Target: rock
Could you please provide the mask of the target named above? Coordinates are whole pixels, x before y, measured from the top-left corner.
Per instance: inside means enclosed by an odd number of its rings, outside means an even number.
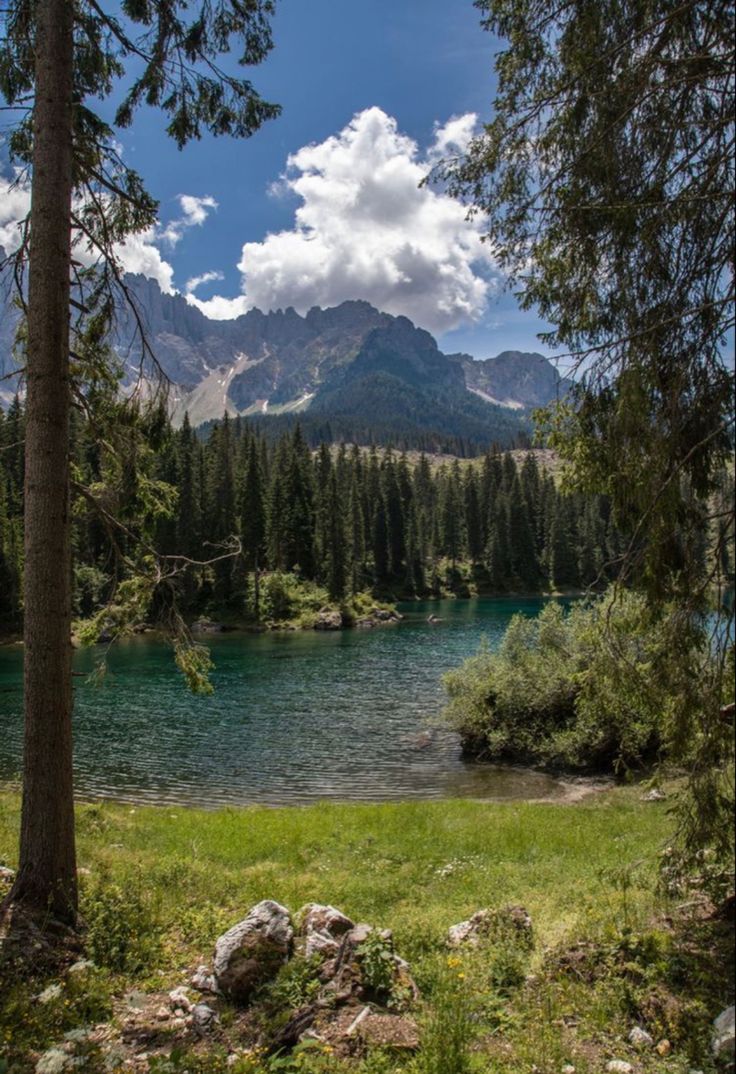
[[[356,628],[367,629],[373,628],[377,624],[375,624],[374,620],[369,617],[362,617],[357,620],[355,624]]]
[[[219,1023],[219,1017],[214,1009],[204,1002],[199,1002],[192,1008],[191,1015],[191,1023],[193,1031],[202,1037],[214,1031]]]
[[[342,615],[339,610],[335,610],[327,608],[323,608],[319,612],[314,624],[314,629],[322,631],[334,631],[342,629],[343,623]]]
[[[187,1013],[191,1011],[193,1005],[188,996],[185,988],[182,986],[169,992],[169,1002],[172,1010],[176,1012],[182,1012]]]
[[[47,1004],[59,998],[62,994],[62,987],[60,983],[53,983],[41,992],[36,998],[40,1004]]]
[[[95,969],[96,967],[94,962],[90,960],[79,960],[69,967],[68,972],[69,975],[75,975],[89,972]]]
[[[146,1007],[147,1001],[147,995],[143,992],[136,989],[125,995],[126,1006],[133,1010],[142,1010]]]
[[[629,1063],[622,1060],[616,1059],[609,1061],[606,1067],[607,1074],[634,1074],[634,1067]]]
[[[375,624],[386,623],[395,623],[401,621],[404,617],[399,613],[392,609],[386,609],[375,607],[371,610],[370,616]]]
[[[431,614],[426,621],[430,624],[438,624],[444,621],[443,619],[434,614]]]
[[[643,795],[641,800],[647,802],[656,802],[666,800],[667,796],[665,792],[658,788],[652,788],[647,794]]]
[[[572,1064],[567,1064],[562,1067],[561,1074],[576,1074],[576,1069]]]
[[[170,1017],[170,1012],[169,1008],[165,1006],[160,1006],[156,1011],[155,1016],[158,1021],[167,1021]]]
[[[214,961],[214,976],[218,989],[236,1001],[247,1002],[255,988],[276,975],[280,967],[291,955],[294,933],[288,910],[274,901],[266,900],[253,907],[245,918],[216,941]]]
[[[672,1046],[669,1040],[663,1038],[656,1046],[656,1053],[662,1057],[668,1057],[672,1051]]]
[[[654,1039],[649,1033],[639,1027],[635,1027],[630,1033],[628,1039],[630,1044],[637,1048],[652,1048],[654,1045]]]
[[[42,1054],[35,1066],[35,1074],[61,1074],[71,1066],[73,1061],[71,1056],[67,1053],[58,1048],[51,1048]]]
[[[0,865],[0,883],[10,885],[14,880],[15,876],[15,872],[13,869],[3,865]]]
[[[500,910],[479,910],[468,920],[452,926],[448,932],[448,945],[455,947],[465,945],[476,947],[485,939],[492,939],[500,934],[514,935],[525,944],[531,944],[533,927],[531,918],[526,909],[520,906],[509,906]]]
[[[736,1042],[735,1007],[731,1006],[722,1012],[714,1021],[712,1043],[713,1056],[720,1062],[733,1065],[736,1054]]]
[[[64,1040],[74,1045],[84,1044],[89,1040],[92,1033],[92,1029],[81,1027],[67,1031],[64,1035]]]
[[[191,987],[200,992],[205,992],[218,993],[219,989],[216,979],[210,972],[209,967],[205,965],[200,965],[193,975],[190,981]]]
[[[192,633],[219,633],[224,631],[224,627],[223,624],[204,619],[193,622],[191,628]]]
[[[354,922],[339,910],[334,907],[316,904],[308,904],[299,912],[300,932],[305,938],[304,954],[308,958],[317,955],[326,958],[336,956],[343,936],[354,927]]]

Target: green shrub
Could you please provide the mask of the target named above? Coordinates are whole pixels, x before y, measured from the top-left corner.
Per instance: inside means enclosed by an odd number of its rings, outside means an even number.
[[[668,656],[666,629],[651,618],[641,597],[619,592],[592,603],[577,603],[567,612],[559,603],[549,603],[535,620],[517,614],[512,620],[497,653],[485,648],[443,679],[449,698],[445,718],[462,735],[467,751],[489,760],[518,762],[579,771],[623,770],[651,763],[661,754],[674,699],[667,691],[664,669]]]
[[[286,572],[273,572],[263,576],[261,584],[261,615],[264,621],[278,624],[292,622],[300,626],[311,625],[320,609],[330,603],[327,591],[313,582],[302,579],[294,574]]]
[[[267,985],[266,992],[267,1002],[277,1010],[290,1011],[307,1003],[316,996],[320,988],[318,975],[321,964],[320,958],[309,958],[295,957],[282,966],[274,980]]]
[[[126,890],[102,876],[98,881],[82,892],[81,910],[86,926],[86,944],[89,955],[96,964],[117,972],[137,972],[148,967],[159,951],[159,927],[152,897],[143,887],[139,880],[126,886]]]
[[[368,990],[380,1001],[384,1001],[391,997],[394,985],[396,966],[393,945],[390,939],[385,939],[378,931],[372,931],[358,948],[357,955],[360,964],[362,979]]]

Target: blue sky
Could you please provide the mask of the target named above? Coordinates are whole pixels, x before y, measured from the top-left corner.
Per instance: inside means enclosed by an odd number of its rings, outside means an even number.
[[[438,191],[417,191],[417,181],[438,155],[464,143],[472,130],[471,114],[488,120],[494,87],[493,58],[499,44],[479,26],[479,14],[469,0],[278,0],[274,25],[275,49],[265,64],[246,72],[264,97],[282,104],[283,114],[247,141],[206,138],[180,151],[166,138],[161,115],[143,109],[121,139],[127,161],[142,174],[150,192],[160,200],[161,229],[126,251],[128,266],[157,276],[166,288],[187,291],[187,282],[209,273],[214,278],[189,286],[192,297],[210,315],[222,316],[240,313],[250,305],[330,305],[348,297],[365,298],[395,313],[403,312],[435,333],[445,350],[463,350],[482,358],[506,349],[544,350],[535,335],[543,326],[500,289],[500,278],[460,208]]]

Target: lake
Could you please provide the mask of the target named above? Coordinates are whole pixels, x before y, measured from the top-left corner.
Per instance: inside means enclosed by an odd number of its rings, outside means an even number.
[[[121,801],[216,806],[304,804],[321,799],[374,801],[450,797],[521,799],[564,796],[565,785],[544,774],[466,762],[461,759],[458,737],[437,725],[445,699],[440,676],[476,651],[483,636],[495,647],[514,612],[537,615],[543,600],[510,598],[420,602],[400,606],[405,618],[400,624],[331,633],[312,632],[216,635],[207,638],[215,664],[213,697],[192,697],[175,668],[170,648],[156,636],[142,635],[114,646],[108,656],[109,671],[102,685],[75,678],[75,766],[77,794],[86,798],[111,797]],[[0,780],[14,778],[20,769],[22,737],[22,648],[0,646]],[[75,652],[75,671],[89,672],[101,655],[100,648]],[[429,625],[430,613],[443,618],[441,624]]]

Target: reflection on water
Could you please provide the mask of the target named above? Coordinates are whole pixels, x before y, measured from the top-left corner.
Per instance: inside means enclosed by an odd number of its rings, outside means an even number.
[[[378,800],[461,796],[511,799],[561,795],[565,789],[555,780],[541,774],[465,763],[461,760],[457,736],[436,726],[444,702],[440,676],[476,650],[482,636],[496,646],[513,612],[538,613],[541,600],[482,600],[407,604],[405,622],[368,631],[216,636],[209,640],[216,665],[214,696],[196,699],[186,692],[174,668],[170,650],[158,640],[142,636],[114,647],[109,658],[110,671],[101,687],[76,678],[75,760],[77,792],[84,796],[110,796],[121,800],[195,804],[207,807],[252,803],[299,804],[321,799]],[[0,647],[0,779],[12,776],[21,766],[21,650]],[[100,654],[89,650],[75,654],[76,671],[90,671]],[[427,624],[431,612],[443,618],[440,624]]]

